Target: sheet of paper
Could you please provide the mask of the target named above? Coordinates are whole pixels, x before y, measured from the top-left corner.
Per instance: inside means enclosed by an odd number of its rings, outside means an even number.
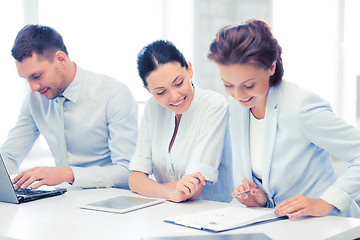
[[[221,231],[238,227],[266,220],[274,219],[280,217],[273,213],[274,209],[260,208],[250,208],[239,206],[231,206],[227,207],[218,209],[205,211],[192,214],[185,215],[167,219],[167,221],[171,221],[177,224],[202,229],[217,231]]]

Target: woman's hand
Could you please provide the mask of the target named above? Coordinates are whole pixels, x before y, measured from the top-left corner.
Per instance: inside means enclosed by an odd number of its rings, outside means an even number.
[[[325,216],[335,207],[320,198],[316,199],[312,199],[301,195],[296,196],[288,199],[279,204],[275,208],[275,213],[281,216],[289,215],[289,218],[292,219],[302,216],[308,215],[309,216]]]
[[[267,197],[266,193],[253,182],[247,179],[243,179],[242,184],[237,188],[235,188],[233,194],[232,192],[232,196],[238,200],[241,203],[247,206],[252,207],[262,207],[266,206],[267,201]],[[235,195],[239,193],[243,193],[245,194],[242,194],[237,196]],[[248,192],[247,194],[243,192]]]
[[[180,202],[184,201],[188,199],[194,200],[195,199],[201,194],[202,190],[206,183],[206,182],[205,178],[201,175],[202,174],[198,172],[189,175],[183,176],[177,183],[173,193],[170,198],[170,200],[176,202]]]

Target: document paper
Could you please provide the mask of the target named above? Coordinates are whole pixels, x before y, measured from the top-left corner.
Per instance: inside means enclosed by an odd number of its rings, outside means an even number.
[[[284,217],[280,217],[274,213],[274,209],[264,208],[254,208],[239,206],[231,206],[227,207],[213,210],[209,210],[166,219],[164,221],[176,224],[199,229],[217,232],[223,231],[246,226],[271,220],[277,220],[284,219]]]

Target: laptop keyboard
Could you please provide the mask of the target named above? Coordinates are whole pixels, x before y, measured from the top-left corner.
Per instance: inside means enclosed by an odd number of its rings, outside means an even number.
[[[30,188],[22,189],[20,188],[17,190],[16,191],[17,194],[26,195],[35,195],[43,193],[44,193],[48,192],[46,190],[42,190],[28,189]]]

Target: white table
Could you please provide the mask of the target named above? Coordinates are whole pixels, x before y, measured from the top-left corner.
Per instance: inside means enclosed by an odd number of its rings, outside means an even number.
[[[82,209],[78,207],[84,204],[122,195],[136,195],[127,190],[115,189],[88,189],[86,190],[70,190],[63,195],[17,205],[5,203],[0,203],[0,239],[42,240],[59,239],[115,239],[138,240],[146,236],[171,236],[216,234],[163,222],[165,218],[194,212],[223,207],[225,203],[206,201],[192,201],[181,203],[168,202],[124,214],[109,213]],[[308,240],[315,239],[353,239],[360,236],[360,219],[354,218],[330,217],[308,218],[296,220],[284,220],[242,228],[221,233],[221,234],[240,233],[264,233],[272,239],[304,239]]]

